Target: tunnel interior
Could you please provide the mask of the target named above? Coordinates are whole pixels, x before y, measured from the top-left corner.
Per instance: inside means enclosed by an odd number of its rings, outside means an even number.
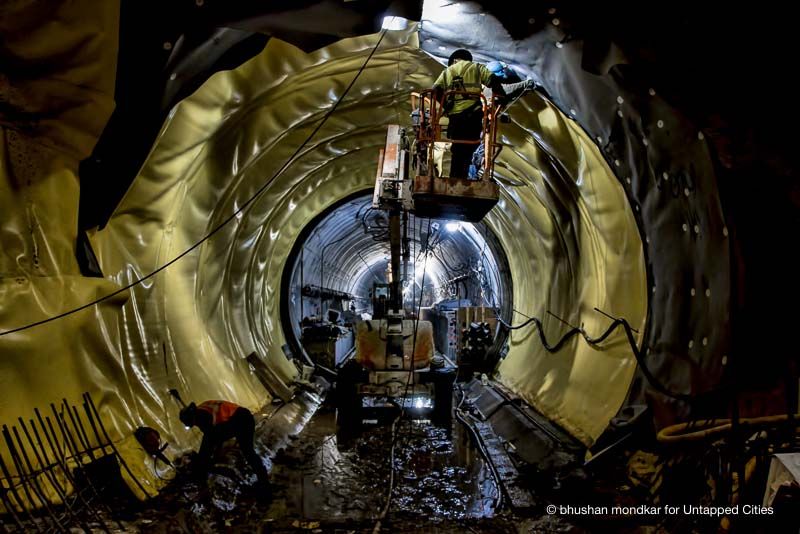
[[[309,341],[315,328],[303,329],[316,323],[347,324],[375,315],[373,304],[374,285],[386,285],[390,267],[389,224],[387,212],[372,208],[373,192],[367,191],[338,203],[316,217],[301,233],[285,265],[282,283],[283,327],[292,352],[299,354],[304,351],[303,340]],[[455,360],[457,337],[466,324],[453,324],[456,320],[454,310],[460,307],[484,308],[483,315],[492,319],[497,315],[508,317],[512,314],[512,283],[507,258],[496,237],[486,226],[445,219],[432,220],[409,215],[407,223],[410,248],[409,269],[402,286],[403,307],[410,314],[423,309],[426,317],[437,317],[433,328],[437,351]],[[336,341],[335,358],[329,364],[338,366],[354,346],[354,332],[349,331]],[[498,332],[486,370],[493,371],[503,350],[507,350],[505,332]],[[330,313],[335,314],[332,321],[328,319]]]
[[[591,528],[608,513],[540,513],[544,504],[691,504],[788,506],[792,495],[763,494],[783,455],[797,455],[798,366],[793,351],[772,335],[760,343],[768,272],[754,204],[789,227],[797,224],[796,188],[783,144],[762,142],[782,129],[765,118],[742,120],[707,87],[678,89],[686,44],[676,45],[670,9],[649,34],[637,13],[538,5],[510,9],[477,2],[377,2],[368,7],[312,2],[299,6],[228,7],[210,0],[165,7],[157,21],[145,8],[123,0],[93,10],[86,1],[0,7],[0,57],[11,60],[0,72],[2,259],[0,273],[0,422],[4,423],[1,524],[17,530],[44,523],[59,529],[58,507],[80,524],[80,480],[99,451],[120,466],[119,484],[150,503],[128,526],[145,530],[148,512],[162,528],[254,528],[275,520],[296,529],[349,525],[411,531],[475,518],[487,532],[551,528]],[[403,214],[409,267],[390,273],[389,212],[375,206],[376,173],[392,124],[412,132],[413,96],[433,85],[454,49],[469,48],[476,63],[499,62],[534,88],[511,100],[497,130],[497,204],[475,223]],[[258,490],[237,446],[222,447],[216,471],[201,485],[182,477],[198,465],[189,454],[205,436],[178,417],[185,402],[224,398],[254,414],[256,452],[273,475],[270,505],[241,495]],[[385,342],[389,321],[378,294],[400,278],[403,348],[416,363],[419,334],[444,361],[408,370],[365,366],[359,336],[366,330]],[[340,432],[351,389],[367,396],[393,391],[382,412],[364,415],[370,425],[347,437]],[[446,420],[409,416],[407,399],[422,391],[437,403],[451,371]],[[677,532],[719,524],[714,514],[664,514],[648,519]],[[680,26],[706,44],[704,60],[724,53],[712,38],[700,37],[710,14]],[[45,440],[25,439],[27,425],[64,446],[63,461],[47,462]],[[141,436],[170,444],[163,466]],[[741,185],[754,175],[774,177],[751,196]],[[699,63],[692,63],[696,85],[715,83]],[[631,514],[612,514],[611,526],[622,529]],[[98,523],[115,514],[99,509]]]

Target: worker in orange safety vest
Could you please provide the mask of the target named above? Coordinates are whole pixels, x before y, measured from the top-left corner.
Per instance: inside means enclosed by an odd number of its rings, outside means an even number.
[[[180,420],[188,427],[196,426],[204,433],[197,460],[200,473],[206,473],[212,456],[223,443],[231,438],[235,438],[239,447],[248,463],[255,472],[262,487],[268,488],[268,474],[261,459],[254,449],[254,440],[255,422],[253,414],[247,409],[231,402],[220,400],[209,400],[198,405],[191,403],[180,411]]]

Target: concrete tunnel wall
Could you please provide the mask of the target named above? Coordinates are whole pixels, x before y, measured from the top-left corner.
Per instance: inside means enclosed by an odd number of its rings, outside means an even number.
[[[188,399],[224,397],[255,409],[270,397],[242,358],[254,349],[272,370],[274,394],[286,394],[295,370],[280,350],[285,338],[279,322],[280,277],[291,246],[303,227],[317,214],[340,199],[373,185],[374,168],[387,124],[407,121],[409,91],[429,86],[442,67],[420,50],[416,32],[412,29],[388,33],[352,90],[303,152],[242,214],[181,261],[131,290],[124,304],[118,299],[62,320],[1,338],[3,382],[8,394],[0,406],[0,420],[9,421],[52,399],[78,397],[82,390],[94,394],[125,455],[140,458],[134,470],[148,479],[148,465],[129,435],[139,425],[155,426],[177,450],[196,444],[197,435],[184,431],[166,389],[176,386]],[[57,250],[46,275],[10,265],[4,278],[3,331],[71,308],[145,275],[191,246],[245,202],[279,169],[339,97],[379,39],[376,35],[345,40],[308,55],[274,38],[260,55],[233,71],[219,73],[171,112],[144,167],[106,228],[91,237],[106,279],[87,280],[64,267],[71,266],[69,212],[39,210],[38,242],[46,251]],[[502,142],[507,145],[497,164],[502,199],[486,220],[509,256],[516,308],[526,315],[542,316],[551,339],[565,327],[545,314],[546,309],[595,333],[604,330],[609,321],[591,310],[596,305],[644,329],[647,311],[645,261],[634,215],[621,185],[588,135],[552,103],[533,93],[514,105],[511,124],[502,126]],[[575,338],[558,354],[546,353],[532,329],[513,333],[509,355],[499,368],[499,379],[587,444],[597,437],[625,399],[636,364],[619,331],[598,351]],[[63,185],[76,179],[57,174],[73,160],[45,174],[50,191],[30,203],[56,207],[68,202]],[[27,223],[4,234],[4,245],[27,234]],[[29,185],[3,196],[19,200],[32,189]],[[4,184],[15,183],[7,165]],[[4,130],[6,151],[13,133]],[[112,15],[97,25],[113,24]]]

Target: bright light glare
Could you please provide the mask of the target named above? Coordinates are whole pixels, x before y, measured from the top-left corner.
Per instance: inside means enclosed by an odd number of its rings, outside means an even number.
[[[448,232],[455,232],[461,229],[461,224],[458,222],[450,222],[446,223],[445,227]]]
[[[408,20],[402,17],[396,16],[387,16],[383,18],[382,28],[387,30],[398,31],[405,30],[408,24]]]
[[[416,278],[421,278],[426,270],[431,265],[425,265],[427,264],[423,261],[425,260],[415,263],[415,272]]]
[[[463,14],[464,8],[460,2],[454,2],[447,0],[425,0],[423,3],[422,20],[429,20],[435,23],[450,22],[458,21],[459,19],[463,20]]]

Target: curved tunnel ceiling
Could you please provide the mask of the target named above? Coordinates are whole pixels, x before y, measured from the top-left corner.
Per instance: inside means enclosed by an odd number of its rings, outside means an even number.
[[[264,52],[232,71],[217,74],[169,113],[147,161],[108,226],[91,237],[107,279],[83,278],[74,264],[75,217],[62,207],[77,199],[76,161],[85,156],[111,106],[109,82],[95,75],[111,70],[113,49],[95,46],[104,39],[116,43],[114,33],[96,35],[96,28],[117,27],[112,7],[82,21],[92,33],[92,47],[77,47],[78,31],[63,41],[75,48],[74,60],[58,78],[74,89],[62,102],[72,104],[31,129],[4,129],[8,184],[27,184],[20,194],[10,192],[3,243],[8,255],[1,322],[6,329],[56,314],[145,275],[188,248],[232,214],[266,182],[268,188],[236,220],[175,265],[132,289],[125,305],[120,298],[53,323],[4,338],[3,378],[15,405],[1,404],[4,421],[31,410],[47,390],[72,398],[87,390],[101,396],[101,410],[112,419],[115,435],[126,438],[140,424],[158,427],[178,445],[188,440],[163,392],[175,386],[193,397],[227,397],[253,408],[264,401],[264,390],[242,357],[253,349],[267,361],[277,395],[289,394],[279,384],[290,381],[295,370],[281,352],[280,273],[293,242],[310,220],[342,198],[372,186],[376,151],[382,144],[386,124],[406,120],[408,91],[429,86],[452,48],[468,45],[479,59],[503,59],[542,84],[549,98],[534,93],[517,102],[501,134],[506,145],[497,168],[502,200],[486,221],[509,255],[515,307],[524,314],[543,317],[549,338],[567,328],[544,313],[548,311],[595,334],[609,324],[593,307],[627,318],[639,331],[651,368],[672,391],[696,395],[708,392],[726,378],[726,363],[732,347],[731,309],[753,318],[753,299],[753,262],[753,230],[738,181],[718,182],[719,162],[729,170],[742,161],[732,149],[714,154],[724,144],[718,132],[696,127],[697,109],[685,115],[614,42],[601,47],[579,14],[533,5],[526,19],[513,9],[493,16],[477,2],[427,4],[419,31],[389,32],[351,91],[316,136],[284,172],[272,176],[315,127],[356,74],[378,39],[375,35],[343,40],[309,55],[273,37]],[[530,329],[513,333],[509,355],[499,368],[499,379],[588,444],[594,440],[626,396],[636,366],[623,339],[615,337],[600,351],[575,340],[557,354],[546,353]],[[689,408],[648,391],[661,423],[686,414]],[[54,342],[62,346],[57,373],[47,377],[31,369]],[[45,105],[14,86],[9,101],[23,108]],[[736,226],[722,208],[723,192],[740,194],[724,206],[738,217]],[[74,67],[82,61],[107,68],[87,70]],[[103,112],[86,120],[91,101]],[[53,91],[31,84],[31,95]],[[52,143],[29,142],[36,133]],[[0,76],[0,97],[9,82]],[[58,129],[58,119],[72,128]]]
[[[377,35],[344,40],[309,55],[274,38],[260,55],[233,71],[217,74],[171,113],[145,166],[105,229],[92,238],[105,272],[131,273],[130,262],[147,271],[194,243],[243,204],[267,181],[267,189],[234,221],[202,246],[200,252],[169,268],[153,288],[136,287],[137,315],[149,315],[150,308],[163,310],[158,327],[183,374],[189,353],[213,371],[185,381],[192,398],[219,394],[213,369],[226,373],[226,395],[239,397],[238,361],[253,350],[264,357],[275,376],[288,383],[295,370],[280,350],[285,341],[280,323],[281,275],[294,241],[313,217],[342,198],[373,186],[377,152],[384,142],[386,124],[408,122],[410,91],[430,86],[442,67],[418,48],[416,27],[387,33],[350,92],[310,142],[284,171],[273,177],[341,95],[379,40]],[[621,186],[585,133],[549,102],[534,94],[515,104],[510,125],[504,126],[497,178],[502,186],[501,201],[485,220],[509,256],[516,308],[523,314],[545,317],[547,309],[568,321],[583,322],[589,331],[603,331],[609,320],[591,311],[596,306],[643,327],[646,313],[644,260],[635,221]],[[556,356],[544,351],[533,329],[515,332],[499,375],[508,385],[587,443],[596,438],[624,400],[636,365],[622,336],[612,338],[602,352],[575,340]],[[144,351],[152,334],[147,325],[136,325],[137,335],[129,342],[135,352]],[[561,335],[564,325],[549,317],[544,325],[549,336]]]

